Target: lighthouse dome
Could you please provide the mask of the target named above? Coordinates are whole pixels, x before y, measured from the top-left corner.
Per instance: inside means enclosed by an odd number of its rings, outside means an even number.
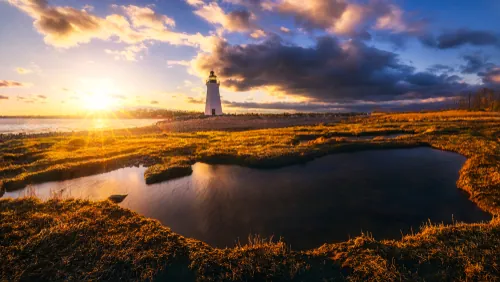
[[[207,82],[212,83],[217,83],[217,76],[216,76],[214,71],[212,71],[211,70],[210,75]]]

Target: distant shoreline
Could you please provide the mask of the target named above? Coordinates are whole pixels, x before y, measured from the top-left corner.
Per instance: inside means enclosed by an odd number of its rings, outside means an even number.
[[[89,117],[77,116],[0,116],[0,119],[89,119]],[[95,118],[104,119],[155,119],[155,120],[159,119],[163,119],[164,118],[150,117],[115,117],[109,116],[111,117],[97,117]]]

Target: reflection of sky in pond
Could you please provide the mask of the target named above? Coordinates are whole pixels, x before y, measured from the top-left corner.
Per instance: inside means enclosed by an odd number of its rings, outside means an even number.
[[[94,200],[104,199],[113,194],[128,194],[121,206],[159,220],[175,232],[202,240],[214,246],[232,246],[238,238],[244,243],[249,234],[260,234],[265,237],[282,237],[295,249],[314,248],[325,242],[341,241],[360,234],[361,230],[372,232],[376,238],[401,238],[401,231],[416,230],[430,218],[433,222],[451,222],[452,218],[459,221],[471,222],[490,219],[488,215],[479,210],[455,184],[459,170],[466,159],[458,154],[426,148],[417,148],[358,152],[330,155],[305,164],[270,170],[261,170],[236,166],[195,164],[191,176],[147,186],[143,179],[144,167],[122,169],[103,174],[66,181],[48,183],[32,186],[38,196],[45,199],[51,196],[51,191],[62,191],[62,195]],[[28,193],[24,190],[6,193],[5,197],[17,197]]]

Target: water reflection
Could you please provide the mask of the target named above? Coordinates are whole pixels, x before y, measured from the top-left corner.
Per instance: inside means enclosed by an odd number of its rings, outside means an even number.
[[[456,154],[425,148],[418,148],[337,154],[321,158],[305,164],[270,170],[251,169],[237,166],[194,164],[192,176],[153,185],[145,185],[143,178],[144,168],[127,168],[100,175],[65,181],[41,184],[33,187],[39,197],[48,198],[53,190],[62,191],[62,195],[94,200],[105,199],[113,194],[129,194],[120,205],[152,218],[156,218],[176,232],[202,240],[214,246],[232,246],[238,238],[244,243],[249,234],[282,237],[295,249],[315,248],[325,242],[341,241],[360,234],[361,230],[372,232],[376,238],[398,238],[411,227],[415,230],[430,218],[434,222],[451,222],[452,216],[456,220],[470,222],[490,219],[489,215],[478,209],[455,185],[459,170],[466,158]],[[26,190],[8,193],[3,197],[16,197],[26,194]]]

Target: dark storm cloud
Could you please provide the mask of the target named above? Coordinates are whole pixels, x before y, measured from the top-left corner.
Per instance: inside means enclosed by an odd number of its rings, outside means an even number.
[[[453,67],[441,64],[435,64],[427,68],[427,71],[433,73],[439,73],[443,72],[446,73],[450,72],[454,72],[455,70]]]
[[[286,111],[313,112],[348,112],[352,111],[359,112],[369,112],[375,110],[402,111],[407,111],[427,109],[443,109],[448,108],[453,105],[454,96],[448,98],[412,99],[397,101],[389,101],[376,103],[367,101],[358,101],[350,103],[296,103],[284,102],[265,103],[245,102],[240,102],[222,101],[225,107],[244,109],[280,110]]]
[[[340,105],[324,103],[326,104],[314,103],[290,103],[284,102],[268,103],[246,102],[241,102],[223,101],[224,106],[235,108],[254,109],[284,110],[308,111],[342,111],[347,109],[342,107],[338,106]]]
[[[457,30],[444,32],[436,37],[429,35],[420,39],[424,44],[429,46],[434,47],[441,49],[446,49],[458,47],[468,44],[476,46],[499,45],[500,43],[500,36],[490,31],[478,31],[466,29],[459,29]]]
[[[458,82],[458,76],[436,75],[429,72],[420,72],[416,73],[413,67],[400,62],[397,54],[371,47],[359,41],[349,41],[342,43],[331,37],[322,37],[317,40],[316,46],[308,48],[283,43],[277,36],[260,44],[230,45],[225,42],[219,42],[212,54],[200,54],[195,61],[195,65],[199,73],[205,74],[213,68],[217,71],[223,80],[223,84],[238,91],[246,91],[251,89],[272,86],[278,91],[293,95],[303,96],[320,101],[328,101],[368,99],[380,101],[405,98],[409,95],[420,98],[431,97],[437,95],[450,95],[468,86]]]
[[[462,56],[462,60],[463,58],[465,62],[465,64],[460,66],[462,73],[466,73],[469,74],[473,73],[477,73],[493,66],[493,64],[489,62],[489,57],[484,55],[480,52],[475,52],[477,53],[466,54]]]
[[[496,89],[500,89],[500,66],[490,66],[486,71],[478,73],[478,75],[486,86],[491,87]]]

